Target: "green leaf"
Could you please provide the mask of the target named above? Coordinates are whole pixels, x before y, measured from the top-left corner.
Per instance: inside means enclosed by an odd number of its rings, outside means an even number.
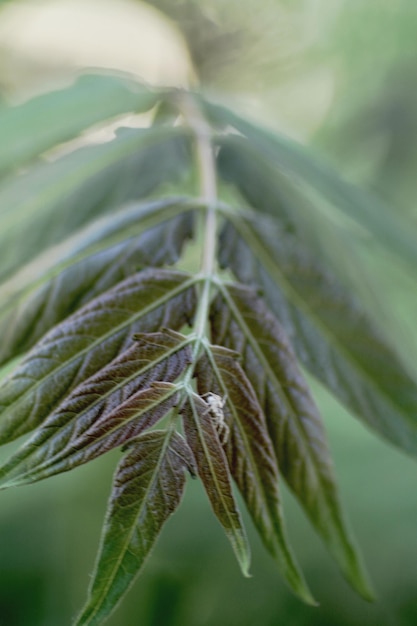
[[[181,334],[166,330],[166,331],[139,335],[132,346],[103,368],[73,389],[69,394],[47,418],[28,441],[0,467],[0,485],[4,487],[15,486],[37,481],[73,468],[89,461],[124,443],[154,425],[177,401],[176,386],[171,383],[179,376],[191,359],[188,339]]]
[[[287,230],[296,231],[298,235],[307,245],[311,244],[312,222],[319,223],[321,215],[310,206],[306,206],[307,202],[301,191],[300,186],[295,187],[293,181],[283,172],[279,170],[269,161],[261,156],[246,138],[239,136],[225,136],[216,141],[221,146],[216,163],[219,176],[225,181],[235,187],[246,202],[257,211],[268,214],[278,220],[281,226]]]
[[[64,89],[41,95],[18,106],[0,108],[0,135],[2,139],[0,146],[0,175],[27,162],[42,152],[74,137],[91,125],[116,115],[132,111],[139,113],[145,112],[155,105],[158,99],[156,94],[139,84],[116,77],[93,75],[80,76],[73,85]]]
[[[407,262],[414,270],[417,263],[417,251],[415,231],[412,224],[406,225],[403,220],[399,221],[394,213],[376,198],[341,178],[337,172],[323,160],[314,155],[305,147],[283,136],[257,126],[245,120],[227,108],[204,101],[203,106],[208,115],[220,125],[233,127],[248,139],[252,149],[258,153],[260,157],[275,165],[278,171],[289,174],[295,178],[295,184],[305,186],[318,193],[336,209],[355,222],[366,232],[370,233],[383,247]],[[258,155],[254,155],[255,168]]]
[[[196,373],[200,397],[210,392],[225,398],[224,416],[230,428],[230,434],[225,450],[231,474],[239,489],[255,524],[266,547],[276,560],[282,571],[285,579],[293,591],[307,603],[316,604],[306,584],[293,555],[286,536],[279,486],[279,476],[274,449],[269,435],[264,415],[251,384],[237,361],[240,355],[220,346],[209,346],[206,351],[206,355],[200,359]]]
[[[216,163],[218,172],[221,178],[236,187],[248,204],[258,210],[279,218],[281,222],[288,226],[292,224],[293,214],[292,206],[288,206],[285,190],[288,183],[284,175],[280,172],[267,160],[260,157],[249,141],[240,136],[225,136],[216,140],[220,148]]]
[[[321,419],[297,364],[295,355],[281,326],[251,289],[236,285],[221,287],[221,294],[214,303],[211,317],[213,340],[242,354],[244,369],[263,408],[281,472],[350,582],[367,600],[372,597],[368,581],[349,530],[343,516],[334,478],[332,464]]]
[[[145,130],[122,129],[115,139],[106,143],[82,148],[52,163],[42,163],[33,167],[26,173],[0,183],[0,244],[2,251],[2,260],[0,276],[8,278],[11,272],[49,246],[57,243],[80,227],[101,215],[131,200],[135,200],[148,195],[160,184],[176,177],[183,171],[188,159],[186,132],[178,128],[155,128]]]
[[[89,593],[87,604],[76,621],[74,626],[98,626],[106,619],[126,592],[141,569],[159,534],[163,525],[175,511],[181,502],[185,484],[185,471],[196,474],[195,462],[191,451],[180,434],[170,431],[154,431],[142,435],[129,447],[129,451],[119,464],[114,479],[114,485],[104,526],[99,554]]]
[[[200,398],[194,394],[190,394],[188,400],[182,410],[185,437],[195,457],[199,475],[209,498],[213,510],[231,544],[242,572],[244,576],[249,576],[250,550],[238,508],[233,493],[230,474],[225,454],[221,446],[211,418],[207,410],[207,404]]]
[[[190,209],[193,205],[184,198],[168,198],[142,204],[135,204],[120,210],[113,215],[101,218],[55,247],[49,249],[25,266],[0,286],[0,335],[4,338],[0,347],[0,364],[31,347],[46,331],[98,295],[143,267],[170,264],[178,260],[184,241],[192,235],[193,220]]]
[[[179,329],[192,319],[195,306],[195,284],[197,280],[182,272],[157,269],[148,269],[134,275],[93,300],[46,334],[19,365],[13,373],[0,384],[0,442],[4,443],[14,439],[40,425],[67,395],[78,385],[109,363],[132,344],[134,332],[152,332],[167,326],[174,330]]]
[[[344,404],[373,429],[396,445],[413,454],[417,454],[417,387],[394,351],[387,343],[356,301],[328,270],[324,269],[296,239],[269,220],[251,219],[243,215],[236,218],[230,215],[230,221],[223,235],[229,247],[222,247],[222,263],[229,266],[242,283],[261,286],[270,307],[285,329],[302,363],[314,376],[325,384]]]

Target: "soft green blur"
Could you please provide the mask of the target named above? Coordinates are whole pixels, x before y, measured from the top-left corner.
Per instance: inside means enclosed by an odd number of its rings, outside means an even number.
[[[294,135],[308,138],[350,178],[367,186],[392,205],[399,219],[416,220],[417,112],[417,6],[413,0],[374,0],[274,2],[247,0],[237,3],[217,0],[214,7],[201,1],[203,19],[195,8],[196,25],[212,23],[213,41],[205,39],[206,57],[193,38],[195,72],[207,73],[207,85],[213,90],[227,89],[241,108]],[[375,437],[331,399],[323,390],[313,387],[328,429],[342,496],[375,585],[377,601],[370,606],[351,591],[288,494],[286,498],[287,521],[294,546],[320,608],[307,608],[291,596],[247,520],[253,551],[252,579],[242,579],[230,548],[209,507],[201,486],[190,479],[181,510],[169,521],[142,575],[108,623],[112,626],[366,626],[414,626],[417,621],[417,463]],[[39,484],[1,493],[0,538],[0,626],[65,626],[83,604],[93,565],[113,471],[120,455],[117,451],[89,465]],[[351,279],[387,331],[393,334],[411,369],[415,368],[417,349],[415,280],[386,258],[356,244],[355,252],[342,258],[350,268]],[[223,67],[214,42],[222,42],[227,60]],[[178,30],[189,38],[196,31],[178,22]],[[274,15],[281,20],[279,29],[275,27]],[[6,62],[4,49],[0,61]]]

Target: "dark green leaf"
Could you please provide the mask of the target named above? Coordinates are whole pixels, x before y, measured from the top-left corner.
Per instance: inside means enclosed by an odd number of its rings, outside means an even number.
[[[16,355],[31,348],[46,331],[98,295],[143,267],[170,264],[178,259],[184,241],[192,235],[192,213],[188,210],[192,205],[184,199],[168,198],[144,204],[135,204],[119,211],[114,215],[104,217],[57,246],[48,250],[19,271],[0,287],[0,335],[4,338],[0,347],[0,364]]]
[[[277,561],[290,588],[306,602],[310,604],[315,603],[293,556],[286,536],[279,487],[279,476],[274,449],[267,428],[265,417],[250,383],[238,362],[239,354],[218,346],[210,346],[205,357],[200,360],[197,372],[198,390],[200,395],[212,392],[226,399],[224,414],[230,429],[230,436],[225,448],[230,470],[265,545]]]
[[[145,130],[133,129],[123,129],[115,139],[106,143],[82,148],[52,163],[42,163],[32,168],[26,173],[3,182],[0,186],[0,244],[2,252],[1,277],[8,277],[10,273],[47,247],[60,241],[82,225],[130,200],[136,200],[149,194],[160,184],[177,177],[185,168],[188,156],[186,136],[185,131],[177,128],[155,128]]]
[[[0,174],[23,164],[47,149],[72,138],[91,125],[116,115],[132,111],[140,113],[149,110],[157,102],[157,95],[141,85],[120,78],[96,75],[86,75],[80,77],[72,86],[39,96],[18,106],[4,108],[0,109],[0,135],[2,139],[0,146]]]
[[[226,136],[218,139],[217,143],[221,146],[216,164],[220,177],[237,188],[244,199],[249,205],[260,211],[271,215],[279,219],[281,223],[290,229],[294,227],[294,204],[296,210],[297,204],[288,201],[288,182],[285,176],[274,167],[268,160],[261,157],[251,145],[249,141],[240,136]]]
[[[115,475],[113,489],[105,522],[99,554],[86,606],[76,621],[76,626],[99,626],[109,615],[126,592],[141,569],[161,530],[164,523],[180,504],[185,484],[185,470],[195,476],[196,468],[192,452],[179,434],[171,431],[154,431],[141,436],[129,447],[129,451],[119,464]]]
[[[95,374],[77,386],[44,421],[42,425],[34,434],[0,469],[0,485],[5,486],[14,486],[36,481],[73,468],[89,461],[113,448],[122,444],[154,425],[177,402],[176,387],[172,383],[181,373],[191,360],[191,354],[186,336],[167,330],[162,332],[141,334],[132,346]]]
[[[195,305],[195,279],[182,272],[157,269],[149,269],[132,276],[92,301],[46,334],[14,371],[0,386],[0,439],[2,443],[14,439],[40,425],[71,390],[109,363],[132,344],[134,332],[152,332],[164,327],[179,329],[191,320]]]
[[[375,430],[403,449],[413,454],[417,454],[417,388],[399,359],[355,300],[335,278],[317,262],[295,238],[284,232],[271,222],[242,216],[238,219],[230,216],[231,221],[223,235],[229,246],[222,246],[222,263],[230,266],[241,282],[260,286],[270,307],[283,325],[303,365],[329,388],[342,402]]]
[[[298,185],[308,186],[319,194],[335,208],[339,210],[378,240],[383,247],[408,262],[415,269],[417,262],[417,252],[415,228],[396,219],[395,213],[369,194],[344,180],[327,163],[313,155],[309,150],[286,137],[261,128],[243,119],[227,108],[204,101],[203,105],[209,116],[222,126],[231,126],[248,139],[252,148],[258,152],[262,158],[274,164],[279,171],[290,174],[296,178]],[[254,154],[255,168],[257,158]]]
[[[242,523],[238,507],[233,494],[230,474],[225,453],[221,446],[211,418],[207,410],[207,404],[197,396],[190,394],[189,398],[182,411],[186,439],[195,457],[199,475],[205,488],[215,514],[223,528],[231,544],[243,574],[249,577],[250,549]]]
[[[222,286],[222,294],[215,302],[212,313],[212,326],[213,340],[234,350],[242,355],[244,369],[253,386],[267,419],[267,424],[274,446],[280,470],[351,583],[368,600],[372,595],[364,570],[342,513],[334,478],[332,464],[321,419],[305,382],[298,368],[295,355],[281,326],[251,289],[237,286]]]

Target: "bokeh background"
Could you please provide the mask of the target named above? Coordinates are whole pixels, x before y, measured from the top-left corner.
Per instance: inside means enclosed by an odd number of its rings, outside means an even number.
[[[135,75],[149,83],[200,87],[261,122],[308,144],[336,166],[344,176],[375,194],[417,233],[417,3],[413,0],[159,0],[147,3],[131,0],[11,0],[0,3],[0,101],[12,104],[71,81],[78,70],[97,67]],[[368,605],[350,590],[289,495],[285,493],[288,529],[309,583],[320,602],[320,608],[307,608],[290,595],[247,520],[253,548],[252,579],[243,579],[199,484],[190,480],[181,510],[169,521],[142,575],[109,622],[109,626],[343,626],[414,626],[417,622],[417,463],[370,433],[317,385],[313,388],[328,430],[342,495],[376,588],[377,602]],[[112,474],[119,455],[117,451],[91,464],[39,484],[1,494],[0,535],[0,626],[65,626],[82,606],[93,565]],[[404,356],[411,371],[417,375],[417,299],[414,276],[397,266],[387,251],[377,251],[358,240],[346,241],[342,252],[336,237],[323,239],[323,250],[357,291]]]

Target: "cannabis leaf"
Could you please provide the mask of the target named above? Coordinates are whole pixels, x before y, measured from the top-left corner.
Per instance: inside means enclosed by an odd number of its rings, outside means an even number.
[[[123,454],[115,475],[88,600],[75,623],[79,626],[97,626],[105,621],[139,573],[162,528],[181,501],[187,472],[202,482],[214,513],[231,545],[243,574],[249,576],[250,550],[235,489],[239,491],[256,528],[291,590],[307,603],[316,603],[295,557],[284,518],[280,483],[285,480],[352,586],[368,600],[373,593],[341,504],[323,423],[299,364],[305,367],[370,427],[408,452],[417,453],[417,388],[398,356],[355,298],[334,276],[308,232],[315,210],[312,200],[306,216],[304,200],[311,188],[373,238],[410,263],[417,260],[411,239],[384,208],[377,218],[377,205],[300,146],[264,130],[193,93],[150,90],[119,78],[87,77],[68,88],[0,112],[0,125],[10,141],[10,160],[0,147],[0,243],[4,260],[0,272],[0,363],[11,370],[0,381],[0,443],[6,443],[32,433],[0,467],[0,488],[35,482],[82,465],[117,447]],[[95,124],[127,111],[149,113],[150,127],[121,129],[107,143],[74,149],[69,143],[61,154],[57,147]],[[27,132],[26,115],[37,124],[35,133]]]
[[[3,467],[0,474],[0,484],[15,485],[36,481],[84,463],[138,435],[143,430],[150,427],[174,405],[177,399],[175,394],[176,388],[170,383],[178,377],[191,359],[187,338],[173,331],[139,334],[135,343],[107,365],[75,387],[51,413],[34,435]]]
[[[276,319],[269,313],[264,304],[251,290],[240,286],[230,285],[222,288],[222,293],[214,303],[211,316],[213,337],[216,341],[234,349],[242,356],[242,363],[266,416],[266,424],[281,472],[351,582],[365,596],[372,597],[367,581],[344,519],[338,499],[332,465],[322,422],[285,333]],[[264,441],[262,448],[267,448]]]
[[[72,138],[95,123],[107,118],[134,110],[140,112],[149,110],[157,101],[155,93],[136,83],[104,76],[86,75],[79,78],[74,85],[62,90],[39,96],[17,107],[11,107],[2,111],[0,122],[0,134],[3,140],[0,149],[0,173],[3,175],[11,169],[27,163],[44,151]]]
[[[113,216],[107,216],[80,230],[67,240],[35,258],[0,286],[0,329],[5,337],[0,349],[0,364],[32,347],[42,335],[69,314],[109,288],[143,267],[171,264],[177,261],[185,241],[192,236],[192,205],[183,198],[169,198],[161,200],[128,205]]]
[[[314,604],[314,600],[293,557],[285,531],[279,487],[279,475],[275,453],[267,428],[265,417],[254,390],[238,362],[239,354],[220,346],[211,346],[206,355],[201,358],[198,364],[198,390],[201,396],[210,391],[219,394],[226,394],[225,420],[230,424],[231,433],[226,448],[226,455],[231,474],[243,497],[256,526],[267,548],[276,559],[290,587],[308,603]],[[217,341],[216,331],[212,334]]]
[[[365,314],[354,297],[344,289],[330,272],[311,256],[307,247],[300,244],[296,237],[282,229],[276,224],[246,215],[238,218],[230,215],[223,234],[223,241],[228,240],[229,246],[221,246],[221,260],[224,265],[229,265],[243,283],[261,286],[271,309],[282,323],[297,352],[299,358],[305,367],[369,425],[396,444],[413,454],[417,453],[417,389],[398,357],[382,337],[376,326]]]
[[[184,273],[166,270],[147,269],[128,278],[92,301],[48,332],[32,350],[17,368],[0,386],[0,409],[3,413],[0,428],[0,441],[6,442],[14,439],[40,425],[70,391],[94,374],[130,346],[135,332],[152,332],[169,325],[171,329],[181,328],[192,317],[195,304],[194,279]]]
[[[165,522],[180,504],[185,484],[185,469],[194,477],[196,473],[195,462],[190,449],[180,435],[173,430],[145,433],[129,444],[128,452],[120,463],[115,474],[113,490],[106,517],[103,538],[87,605],[75,623],[97,625],[106,617],[128,588],[142,566]]]
[[[214,429],[213,423],[205,402],[197,396],[191,394],[182,412],[184,423],[184,429],[187,442],[194,454],[199,474],[209,497],[214,511],[232,545],[243,573],[248,577],[250,559],[249,548],[245,532],[242,525],[238,508],[233,495],[230,473],[225,455]]]

